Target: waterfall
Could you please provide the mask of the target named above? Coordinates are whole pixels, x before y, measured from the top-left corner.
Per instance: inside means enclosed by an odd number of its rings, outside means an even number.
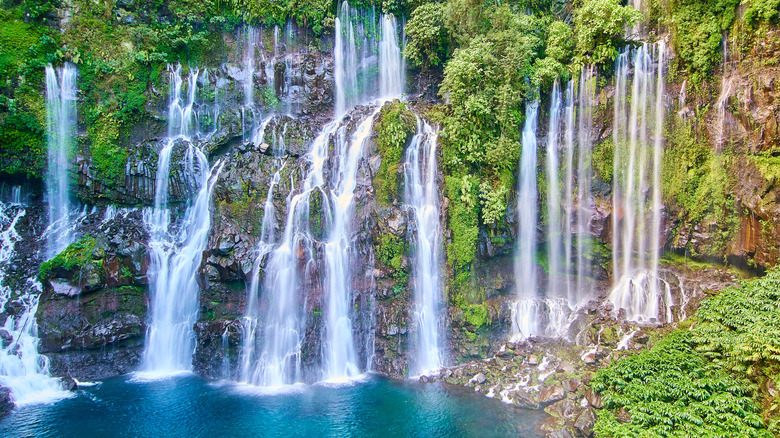
[[[401,50],[398,44],[397,31],[397,21],[393,14],[383,14],[381,18],[382,26],[382,39],[380,45],[380,97],[385,98],[397,97],[403,93],[402,70],[401,66],[402,60]]]
[[[338,15],[335,20],[334,67],[335,97],[335,118],[340,117],[348,110],[356,105],[377,98],[387,99],[401,97],[403,91],[403,58],[399,44],[397,19],[391,14],[380,14],[378,23],[374,11],[359,11],[351,7],[346,0],[340,4]]]
[[[563,209],[564,207],[564,218],[563,222],[564,234],[563,238],[564,250],[564,271],[566,274],[566,291],[569,304],[577,301],[577,294],[571,276],[573,268],[572,257],[572,229],[574,205],[573,203],[574,187],[574,157],[575,93],[574,79],[570,79],[567,86],[565,100],[564,142],[565,156],[565,169],[564,198]]]
[[[559,87],[559,81],[556,79],[553,85],[549,118],[546,154],[547,191],[547,233],[548,279],[548,296],[563,297],[568,298],[568,294],[563,291],[560,283],[562,252],[562,242],[561,233],[564,227],[561,221],[561,212],[559,173],[558,147],[559,131],[559,120],[561,115],[562,97]]]
[[[194,109],[197,85],[198,69],[192,69],[188,78],[188,97],[186,105],[182,98],[181,65],[174,69],[169,67],[170,87],[168,141],[159,154],[156,181],[155,205],[152,212],[145,211],[144,221],[152,236],[149,243],[150,261],[151,319],[147,335],[144,357],[144,371],[156,374],[163,374],[191,370],[191,359],[195,348],[193,326],[197,319],[199,288],[196,279],[211,223],[210,210],[211,193],[221,170],[221,163],[217,164],[210,169],[207,159],[201,150],[190,143],[191,137],[199,135],[195,130],[197,116]],[[189,203],[177,231],[170,232],[170,212],[168,208],[168,184],[171,155],[175,145],[183,142],[187,145],[184,157],[186,182],[190,188],[198,191],[195,200]]]
[[[71,226],[68,175],[71,164],[70,156],[75,150],[75,141],[77,118],[77,68],[69,62],[56,69],[50,65],[45,67],[46,87],[46,122],[48,157],[48,170],[45,178],[48,204],[48,220],[47,258],[53,258],[74,240]]]
[[[663,98],[663,75],[665,47],[662,41],[653,45],[646,44],[632,51],[627,50],[620,54],[616,62],[615,126],[613,130],[614,152],[613,201],[613,277],[615,284],[608,298],[619,312],[622,308],[628,320],[643,322],[652,321],[671,322],[673,318],[671,308],[673,304],[669,286],[658,277],[662,212],[660,188],[660,170],[662,158],[664,105]],[[629,101],[628,80],[631,79],[631,93]],[[634,65],[630,75],[629,63]]]
[[[345,113],[347,109],[354,105],[357,82],[357,55],[354,26],[350,17],[351,10],[348,2],[345,0],[341,5],[339,14],[335,20],[334,74],[335,88],[335,115],[337,119]]]
[[[526,104],[526,116],[522,134],[522,150],[518,183],[518,195],[517,210],[519,227],[517,241],[517,251],[515,265],[515,275],[518,300],[513,307],[512,323],[512,337],[516,339],[538,334],[539,326],[536,316],[530,313],[538,307],[533,304],[538,297],[536,271],[537,184],[537,141],[536,137],[538,101],[534,101]]]
[[[302,324],[295,295],[297,289],[293,251],[296,244],[295,240],[308,233],[298,235],[294,228],[298,224],[295,212],[301,198],[295,199],[288,198],[288,204],[291,208],[281,245],[274,251],[266,268],[267,273],[265,290],[277,293],[269,309],[264,309],[261,299],[260,271],[264,260],[273,249],[276,225],[273,198],[274,189],[279,183],[282,166],[273,174],[265,200],[260,239],[257,245],[257,252],[251,278],[247,309],[243,321],[244,332],[241,361],[241,381],[262,386],[276,386],[298,381],[300,376],[300,354],[302,338],[301,331]],[[259,355],[257,354],[258,332],[261,321],[266,325],[263,334],[263,347]],[[262,144],[269,118],[262,125],[262,131],[256,141]]]
[[[583,301],[591,296],[591,284],[589,280],[592,272],[590,222],[594,208],[591,198],[591,190],[592,172],[591,159],[593,143],[592,136],[593,113],[596,83],[595,67],[591,65],[582,67],[579,86],[578,131],[577,176],[576,253],[576,301]]]
[[[305,339],[307,288],[322,286],[323,301],[322,378],[330,380],[354,377],[361,372],[353,333],[352,244],[354,206],[359,164],[380,108],[360,122],[351,136],[347,132],[348,112],[355,104],[371,102],[370,85],[387,84],[387,98],[400,95],[402,75],[395,20],[391,17],[383,17],[389,30],[383,35],[384,55],[380,56],[374,14],[361,14],[345,1],[339,7],[334,48],[335,120],[325,126],[312,143],[305,158],[308,165],[300,188],[292,188],[287,198],[286,220],[279,241],[274,240],[273,226],[265,224],[274,217],[271,193],[279,182],[275,174],[266,197],[263,226],[249,290],[248,308],[244,318],[244,336],[240,364],[241,381],[255,385],[275,386],[302,382],[305,378],[302,371],[302,350]],[[274,156],[285,153],[284,140],[274,138]],[[256,132],[254,143],[262,142],[267,121]],[[376,64],[383,79],[371,78],[370,73]],[[311,214],[321,214],[322,223],[313,224]],[[312,203],[321,203],[320,211],[312,210]],[[319,279],[321,284],[312,286]]]
[[[15,405],[45,402],[62,398],[68,394],[61,389],[60,381],[49,376],[48,359],[38,354],[37,347],[39,342],[35,317],[42,288],[41,284],[33,278],[28,279],[22,291],[15,291],[4,283],[15,255],[15,244],[23,239],[16,230],[18,221],[26,214],[25,208],[18,202],[7,203],[0,201],[0,313],[5,312],[8,304],[12,302],[19,310],[8,315],[0,331],[0,386],[9,388]]]
[[[359,373],[354,345],[350,315],[351,301],[351,265],[350,260],[351,220],[354,210],[354,191],[356,187],[358,164],[364,148],[372,132],[373,123],[381,107],[377,109],[359,125],[348,142],[343,135],[339,135],[336,142],[335,154],[337,159],[336,181],[331,181],[332,220],[325,249],[327,272],[327,285],[326,338],[323,345],[325,364],[325,375],[327,380],[354,377]]]
[[[414,235],[410,240],[415,243],[413,280],[415,301],[414,310],[414,318],[417,329],[416,348],[411,375],[420,375],[432,372],[442,367],[444,357],[443,346],[440,342],[439,321],[444,300],[439,270],[441,256],[442,234],[439,217],[440,211],[439,191],[437,181],[437,154],[438,129],[417,118],[417,132],[406,152],[404,167],[404,201],[415,223]]]

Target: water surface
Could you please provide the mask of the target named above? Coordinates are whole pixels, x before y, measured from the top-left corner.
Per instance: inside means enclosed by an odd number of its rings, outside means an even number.
[[[471,392],[467,389],[446,387],[442,385],[392,381],[373,375],[353,384],[297,386],[272,393],[251,386],[209,381],[190,374],[157,381],[140,381],[129,376],[113,378],[80,390],[72,397],[54,403],[22,406],[0,421],[0,436],[5,437],[229,437],[486,437],[537,437],[533,429],[546,415],[541,411],[522,410]]]

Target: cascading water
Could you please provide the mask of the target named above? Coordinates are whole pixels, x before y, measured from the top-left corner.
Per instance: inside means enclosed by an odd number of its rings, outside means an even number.
[[[627,50],[620,54],[616,63],[616,82],[614,142],[613,210],[617,213],[613,220],[613,276],[615,284],[608,298],[615,306],[616,310],[624,309],[627,319],[640,322],[671,322],[673,318],[671,308],[673,304],[669,285],[658,277],[658,263],[660,252],[660,235],[662,208],[660,189],[660,170],[662,157],[664,104],[663,99],[663,75],[665,48],[663,41],[653,45],[646,44],[633,51]],[[633,63],[630,101],[627,93],[630,62]]]
[[[592,147],[593,113],[595,97],[596,82],[595,67],[591,65],[582,67],[579,86],[579,92],[577,158],[577,179],[576,240],[576,298],[578,302],[591,297],[591,285],[589,281],[592,269],[590,223],[594,208],[591,196],[592,169],[591,164]]]
[[[537,156],[537,146],[536,131],[537,125],[538,101],[534,101],[527,104],[525,121],[522,133],[522,151],[519,174],[517,211],[519,227],[517,241],[517,251],[515,265],[515,276],[518,301],[513,305],[512,314],[512,339],[518,339],[539,334],[539,322],[537,317],[538,305],[538,297],[535,259],[536,255],[537,197],[537,178],[536,174]]]
[[[561,214],[558,149],[559,131],[559,120],[561,115],[562,97],[559,87],[559,81],[556,79],[553,85],[549,118],[546,154],[547,189],[547,248],[549,277],[547,290],[549,296],[569,298],[567,294],[561,285],[561,265],[563,244],[561,234],[563,227],[561,220]]]
[[[575,114],[575,89],[574,80],[570,79],[565,94],[565,99],[564,142],[565,156],[564,211],[563,227],[564,233],[563,237],[564,253],[564,271],[566,274],[566,291],[569,304],[577,301],[577,292],[571,278],[573,269],[572,256],[572,228],[574,208],[573,200],[574,192],[574,136]]]
[[[380,98],[387,98],[398,97],[403,93],[402,72],[402,61],[401,50],[398,44],[397,31],[397,22],[395,17],[391,14],[383,14],[381,18],[382,25],[381,29],[382,37],[379,50],[380,54],[379,62],[380,68]]]
[[[198,71],[192,68],[188,80],[188,99],[185,105],[181,95],[182,82],[181,67],[177,65],[176,69],[170,68],[169,139],[159,155],[154,211],[144,213],[144,220],[151,235],[149,246],[150,254],[150,278],[152,294],[150,324],[147,335],[143,369],[148,373],[163,374],[190,370],[194,344],[193,326],[197,318],[199,287],[196,281],[196,276],[206,244],[211,222],[210,211],[210,197],[221,168],[220,162],[210,169],[205,155],[188,141],[194,134],[197,116],[194,110]],[[191,189],[198,191],[197,197],[187,207],[177,232],[170,232],[170,212],[168,208],[168,183],[171,155],[176,144],[183,141],[188,145],[184,158],[187,182]]]
[[[77,68],[69,62],[56,69],[50,65],[45,68],[46,86],[46,118],[48,161],[48,168],[45,181],[46,185],[48,205],[47,258],[52,258],[66,247],[74,240],[71,226],[68,176],[71,160],[70,156],[75,150],[75,141],[77,117]]]
[[[5,283],[9,268],[15,255],[15,244],[20,241],[21,237],[16,230],[17,223],[26,213],[24,206],[17,202],[0,202],[0,313],[4,313],[11,302],[19,311],[9,313],[1,329],[2,339],[0,343],[0,385],[10,389],[13,401],[17,405],[50,401],[64,397],[68,394],[62,390],[60,381],[49,376],[48,359],[38,354],[37,347],[39,342],[35,317],[42,288],[40,283],[33,278],[28,279],[22,291],[15,291]]]
[[[335,21],[334,73],[335,89],[335,117],[339,118],[345,111],[356,103],[357,85],[357,53],[355,41],[355,30],[350,16],[351,10],[348,2],[344,0],[340,8],[340,12]]]
[[[351,225],[354,207],[354,192],[356,187],[358,164],[364,148],[372,132],[373,123],[379,112],[379,107],[359,125],[349,141],[345,140],[343,132],[338,137],[336,143],[337,170],[332,169],[337,179],[331,182],[330,196],[332,208],[332,220],[325,249],[327,271],[326,278],[327,288],[326,338],[323,343],[325,366],[325,375],[328,380],[353,377],[359,374],[352,331],[352,322],[350,317],[351,291],[351,268],[350,257]]]
[[[374,98],[390,99],[400,97],[404,91],[403,58],[399,44],[397,19],[391,14],[380,14],[378,23],[374,11],[361,12],[351,7],[346,0],[341,3],[335,22],[334,66],[335,96],[335,117],[340,117],[349,109],[360,103],[364,103]]]
[[[437,151],[438,131],[425,121],[417,119],[417,132],[406,152],[404,167],[404,201],[415,223],[414,235],[411,240],[415,245],[413,280],[415,301],[414,317],[417,328],[416,335],[416,347],[411,375],[421,375],[434,371],[442,367],[445,356],[440,338],[439,324],[443,299],[440,275],[440,251],[442,244],[442,233],[439,220],[440,208],[439,192],[437,181]]]
[[[322,377],[329,380],[355,377],[362,369],[357,355],[352,322],[352,221],[360,158],[371,134],[374,121],[379,112],[379,106],[359,124],[352,135],[348,135],[344,116],[354,104],[368,101],[365,87],[361,88],[359,78],[364,77],[377,60],[376,30],[367,31],[360,14],[345,2],[341,4],[336,22],[336,37],[334,51],[335,101],[335,120],[325,126],[311,145],[306,158],[309,163],[301,188],[293,188],[287,199],[287,215],[280,241],[274,242],[271,231],[266,234],[265,219],[273,208],[270,195],[277,182],[272,182],[267,200],[262,234],[250,289],[249,307],[244,319],[244,336],[241,360],[241,381],[257,385],[276,386],[304,381],[301,362],[306,325],[305,302],[313,271],[319,272],[324,300],[324,330],[322,342]],[[384,84],[388,94],[385,98],[397,97],[402,93],[400,52],[397,43],[395,19],[384,17],[388,22],[388,33],[383,38],[387,55],[379,58],[380,84]],[[321,203],[323,221],[315,232],[312,227],[311,206],[313,202]]]

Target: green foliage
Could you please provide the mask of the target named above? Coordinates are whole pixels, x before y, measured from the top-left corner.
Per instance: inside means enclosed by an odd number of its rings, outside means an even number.
[[[660,437],[664,436],[687,437],[718,437],[729,436],[752,437],[772,437],[764,427],[758,408],[751,398],[752,384],[736,379],[709,363],[703,355],[696,351],[692,333],[685,331],[677,331],[666,337],[650,350],[625,358],[612,367],[600,370],[590,385],[604,396],[605,410],[599,413],[594,432],[598,437]],[[615,412],[624,410],[627,420],[618,420]]]
[[[476,185],[474,179],[467,175],[462,177],[446,176],[445,183],[448,197],[451,201],[449,205],[449,226],[452,233],[452,242],[447,245],[447,254],[450,264],[457,270],[464,268],[474,259],[479,232],[479,214],[476,205]]]
[[[409,251],[409,247],[407,242],[404,238],[387,233],[379,235],[379,241],[376,245],[376,250],[377,260],[384,266],[390,269],[391,276],[400,285],[405,284],[408,278],[408,273],[402,267],[403,259]]]
[[[721,48],[722,32],[730,28],[736,17],[736,10],[741,0],[715,0],[711,1],[689,0],[669,0],[669,6],[670,14],[669,23],[672,29],[672,43],[684,66],[688,68],[691,77],[694,83],[698,83],[711,74],[714,68],[721,60]]]
[[[41,177],[45,166],[46,154],[44,135],[45,115],[43,96],[41,89],[44,79],[44,67],[47,63],[56,61],[57,41],[52,37],[57,37],[43,23],[25,22],[23,9],[19,7],[0,10],[0,172],[13,175],[25,175],[31,177]],[[37,13],[33,3],[23,3],[29,17]]]
[[[710,359],[727,367],[731,370],[755,376],[761,373],[763,368],[770,369],[776,378],[780,369],[780,281],[780,269],[772,269],[762,278],[742,283],[740,287],[731,287],[703,303],[697,313],[700,323],[696,328],[693,339],[699,344],[699,350]]]
[[[744,14],[744,20],[749,23],[754,25],[758,23],[765,22],[770,23],[775,22],[780,14],[780,0],[746,0],[741,3],[747,5]]]
[[[97,247],[97,241],[88,234],[76,242],[71,244],[64,250],[52,259],[40,265],[38,279],[43,282],[51,278],[51,274],[56,274],[57,271],[62,271],[75,272],[73,276],[78,276],[78,271],[91,261],[94,249]]]
[[[611,367],[600,371],[591,386],[605,396],[605,409],[599,416],[596,426],[596,436],[691,436],[712,437],[729,436],[752,437],[770,437],[780,432],[780,401],[774,389],[780,380],[780,303],[780,269],[771,269],[764,277],[744,282],[740,286],[727,288],[717,295],[703,302],[696,314],[691,329],[675,331],[650,350],[624,359]],[[622,409],[626,413],[616,415]]]
[[[626,27],[634,24],[640,20],[642,16],[640,12],[630,6],[621,6],[617,0],[584,0],[582,7],[575,12],[575,32],[577,36],[577,50],[579,59],[583,62],[599,64],[610,62],[614,59],[618,52],[618,47],[624,43],[622,36]]]
[[[382,159],[380,168],[374,178],[374,186],[376,190],[376,198],[382,205],[387,205],[398,199],[398,172],[401,162],[405,146],[414,134],[416,125],[414,114],[407,110],[403,102],[397,100],[387,104],[381,109],[376,128],[377,138],[377,143]]]
[[[101,113],[89,127],[87,133],[92,142],[90,149],[92,164],[96,173],[96,177],[109,187],[115,187],[124,179],[127,160],[127,151],[118,144],[120,132],[120,122],[116,114],[112,113],[105,114]]]
[[[774,183],[780,180],[780,156],[776,156],[776,150],[773,148],[772,150],[760,152],[759,154],[751,156],[752,160],[756,167],[764,178],[771,183]]]
[[[606,183],[611,183],[613,178],[614,164],[613,166],[614,156],[614,145],[611,138],[608,138],[594,148],[592,159],[592,166],[599,178]]]
[[[520,154],[519,127],[523,119],[523,100],[529,93],[527,78],[532,77],[534,61],[543,43],[538,36],[540,23],[535,17],[515,13],[507,6],[471,11],[464,11],[466,3],[454,1],[449,3],[448,28],[455,35],[457,31],[485,32],[468,38],[462,33],[456,39],[465,44],[456,50],[446,66],[440,94],[449,98],[451,105],[442,122],[444,129],[441,135],[442,149],[442,165],[447,175],[447,195],[450,199],[449,224],[454,234],[447,250],[450,263],[457,269],[463,268],[473,260],[480,223],[491,226],[501,224],[505,215],[507,198],[513,192],[514,172]]]
[[[448,46],[444,24],[445,4],[439,3],[426,3],[415,9],[405,28],[408,42],[404,50],[404,55],[415,67],[421,67],[425,70],[432,66],[440,66],[447,56]]]
[[[716,155],[707,143],[697,138],[691,125],[687,122],[675,119],[671,128],[667,132],[667,146],[662,165],[662,189],[665,203],[672,211],[676,211],[678,219],[685,223],[710,225],[716,228],[714,235],[715,239],[711,254],[693,254],[697,255],[716,255],[724,249],[732,234],[737,228],[739,218],[737,214],[733,196],[727,190],[733,183],[728,171],[731,166],[731,156],[727,151]]]

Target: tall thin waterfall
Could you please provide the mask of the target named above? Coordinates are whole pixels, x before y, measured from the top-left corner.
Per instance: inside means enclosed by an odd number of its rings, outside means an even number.
[[[254,88],[254,79],[256,67],[256,52],[258,33],[256,27],[246,25],[243,32],[244,36],[243,71],[244,76],[243,83],[244,102],[241,110],[242,118],[242,130],[243,140],[247,140],[248,133],[254,133],[254,128],[256,122]]]
[[[442,233],[440,225],[440,204],[437,180],[437,151],[438,131],[425,121],[417,118],[417,132],[407,149],[404,166],[405,203],[411,211],[415,226],[412,240],[415,244],[413,280],[415,301],[414,316],[417,329],[416,347],[411,375],[421,375],[441,368],[445,355],[440,341],[439,320],[441,316],[443,297],[439,268],[441,259]]]
[[[568,294],[561,284],[561,266],[563,245],[561,233],[565,225],[561,223],[561,201],[558,151],[559,139],[559,130],[562,102],[562,96],[559,85],[559,80],[556,79],[553,85],[549,118],[546,154],[547,191],[547,247],[549,280],[547,290],[549,296],[568,298]],[[569,278],[567,272],[565,277]]]
[[[308,237],[308,229],[294,228],[303,225],[300,219],[308,217],[308,200],[302,204],[300,200],[309,195],[311,187],[306,188],[303,196],[287,197],[290,210],[281,245],[271,254],[275,241],[276,220],[273,199],[274,191],[281,179],[280,168],[273,175],[265,200],[260,239],[257,246],[257,253],[253,269],[246,314],[243,319],[244,333],[240,373],[243,382],[264,386],[275,386],[298,381],[300,376],[300,356],[302,337],[302,325],[296,292],[299,288],[296,282],[296,267],[294,251],[301,237]],[[272,302],[264,309],[261,297],[260,270],[265,259],[270,253],[270,259],[266,267],[265,290],[276,293]],[[258,330],[264,324],[262,349],[258,354]],[[268,119],[262,125],[261,135],[257,142],[262,143]],[[305,216],[299,216],[305,208]],[[299,211],[298,206],[306,206]],[[310,249],[306,254],[311,255]]]
[[[334,74],[335,88],[335,117],[338,118],[345,113],[347,109],[354,105],[357,82],[357,53],[355,41],[355,30],[350,16],[351,10],[349,3],[345,0],[341,5],[339,14],[335,20]]]
[[[207,241],[211,222],[210,211],[210,197],[221,168],[220,162],[210,169],[204,153],[189,142],[196,125],[194,109],[198,71],[194,69],[190,71],[188,83],[188,101],[184,102],[181,95],[182,82],[181,67],[177,65],[176,69],[170,68],[169,138],[158,159],[157,180],[154,211],[144,214],[144,220],[150,232],[150,275],[152,295],[150,324],[147,335],[144,357],[144,371],[160,374],[191,370],[191,356],[195,349],[193,326],[197,319],[199,287],[196,281],[197,272]],[[198,192],[196,199],[189,203],[177,231],[169,232],[170,214],[168,207],[168,177],[172,150],[179,140],[188,144],[184,158],[187,182],[190,188]]]
[[[47,129],[48,171],[45,179],[47,192],[49,222],[47,246],[47,257],[52,258],[73,241],[72,229],[70,225],[70,210],[68,172],[71,166],[70,154],[74,153],[77,118],[77,68],[69,62],[56,69],[50,65],[45,68],[46,86],[46,115]]]
[[[380,97],[385,98],[400,96],[403,92],[402,73],[402,59],[401,50],[398,43],[396,18],[391,14],[383,14],[381,18],[382,26],[382,39],[380,45],[380,56],[379,60],[380,70]]]
[[[364,148],[372,132],[373,123],[379,112],[379,107],[359,125],[349,141],[345,141],[342,133],[337,140],[335,153],[338,165],[335,181],[331,181],[332,220],[325,249],[327,272],[327,289],[326,338],[323,343],[326,379],[333,379],[353,377],[359,373],[352,332],[352,324],[350,316],[352,297],[350,280],[351,274],[350,249],[352,217],[354,210],[354,192],[356,187],[358,164]]]
[[[572,230],[574,207],[573,203],[574,189],[574,136],[575,114],[575,87],[574,80],[570,79],[566,90],[565,103],[564,140],[565,158],[564,209],[563,229],[564,259],[566,278],[566,291],[569,304],[577,302],[577,292],[571,278],[573,269],[572,256]]]
[[[613,131],[614,153],[613,200],[613,276],[615,284],[608,299],[615,304],[616,310],[623,309],[628,320],[672,322],[673,317],[671,306],[673,305],[669,285],[658,277],[658,261],[660,254],[660,234],[662,210],[660,188],[660,170],[662,157],[664,104],[663,99],[663,75],[665,47],[663,41],[653,45],[646,44],[633,51],[626,50],[618,57],[616,65],[615,125]],[[630,101],[627,93],[629,78],[631,82]]]
[[[50,401],[67,395],[61,388],[60,381],[49,376],[48,359],[38,354],[37,347],[39,342],[35,318],[41,291],[41,284],[34,279],[28,279],[24,290],[15,292],[5,283],[9,267],[15,255],[15,244],[22,239],[16,230],[18,221],[26,214],[25,208],[17,202],[6,203],[0,201],[0,313],[5,312],[7,305],[13,300],[15,306],[21,306],[21,311],[9,313],[2,327],[10,336],[10,341],[3,340],[0,346],[0,385],[10,389],[13,401],[17,405]]]
[[[378,23],[374,11],[360,11],[351,7],[345,0],[341,3],[335,23],[334,66],[335,98],[335,117],[338,118],[355,105],[367,102],[375,98],[389,99],[402,96],[403,91],[403,60],[398,36],[399,28],[396,18],[391,14],[380,14]]]
[[[595,66],[582,66],[579,88],[577,176],[576,252],[576,293],[578,301],[591,295],[591,284],[588,280],[592,271],[591,261],[588,256],[591,252],[590,219],[593,212],[593,206],[591,200],[591,190],[592,172],[591,159],[593,143],[592,136],[593,113],[595,97],[596,80]]]
[[[514,339],[526,337],[538,333],[539,325],[537,320],[538,298],[535,258],[536,254],[537,201],[537,147],[536,130],[537,126],[538,100],[526,104],[526,116],[522,136],[522,151],[518,184],[518,200],[517,209],[519,228],[517,240],[517,251],[515,265],[515,274],[518,300],[513,307],[512,323],[512,335]]]

